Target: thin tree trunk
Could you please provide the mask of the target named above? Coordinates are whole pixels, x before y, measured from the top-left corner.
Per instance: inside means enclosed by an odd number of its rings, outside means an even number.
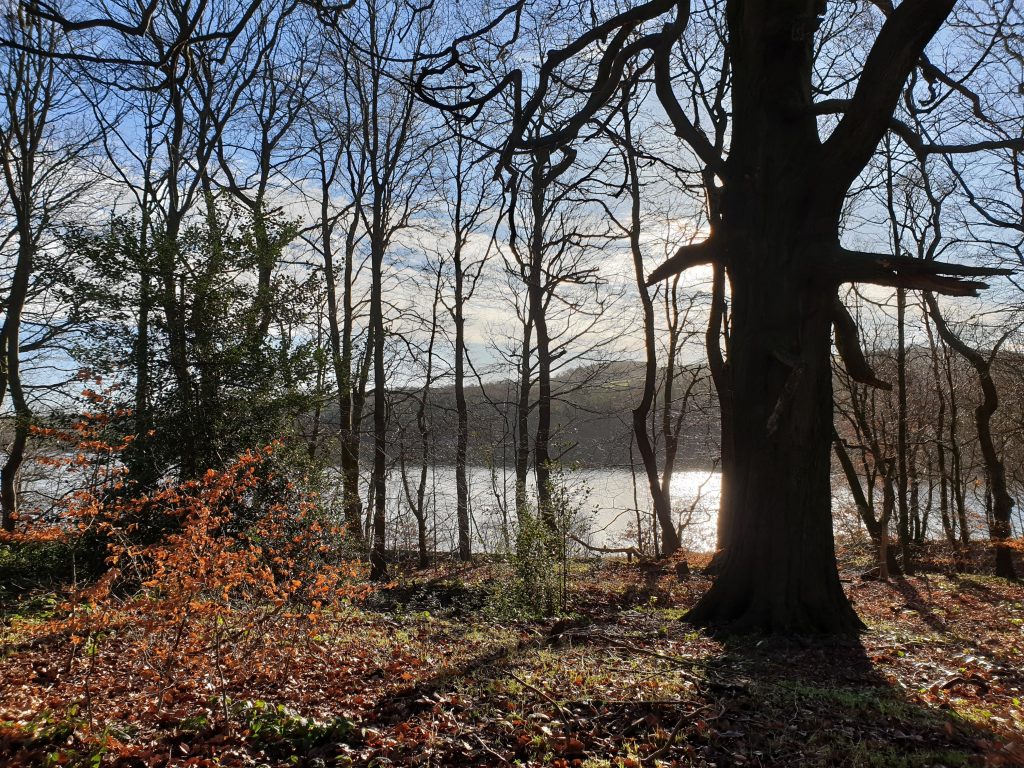
[[[460,561],[469,562],[472,554],[469,509],[469,487],[467,473],[467,463],[469,428],[468,409],[465,391],[465,366],[466,356],[464,304],[464,270],[462,256],[462,237],[457,228],[453,259],[455,286],[454,309],[455,342],[454,357],[454,384],[457,418],[456,464],[455,469],[456,478],[458,543]],[[456,222],[461,220],[461,180],[457,204]]]
[[[431,429],[428,415],[430,394],[433,378],[434,351],[438,328],[438,309],[441,298],[441,270],[439,266],[436,278],[428,344],[426,352],[427,360],[424,383],[419,400],[416,417],[417,428],[420,440],[420,464],[415,503],[413,511],[417,522],[419,567],[424,568],[429,565],[429,555],[427,549],[427,517],[425,505],[425,497],[430,459],[430,451]]]
[[[373,331],[373,371],[374,387],[373,396],[374,453],[371,480],[374,491],[373,522],[373,543],[370,558],[372,580],[382,580],[387,578],[386,540],[387,405],[382,285],[384,246],[380,232],[379,202],[375,200],[371,238],[371,274],[372,278],[370,312],[370,320]]]
[[[949,446],[950,456],[950,488],[958,525],[961,545],[965,548],[969,545],[971,533],[967,517],[966,498],[966,484],[963,473],[963,460],[959,437],[959,406],[957,400],[957,389],[954,385],[951,351],[944,354],[944,368],[947,387],[950,395],[949,406],[950,420],[948,429],[950,440]]]
[[[884,581],[888,581],[891,571],[897,570],[889,567],[894,559],[890,545],[890,523],[894,509],[896,505],[894,485],[892,478],[896,471],[893,459],[886,459],[883,483],[883,508],[881,520],[879,540],[879,578]]]
[[[643,313],[645,361],[643,388],[640,402],[632,412],[632,419],[634,438],[642,460],[657,523],[661,529],[662,555],[671,557],[680,547],[680,539],[672,520],[672,511],[668,483],[663,485],[658,470],[656,452],[647,428],[647,420],[651,412],[657,381],[658,369],[654,305],[647,288],[641,243],[641,190],[628,106],[622,108],[624,149],[631,200],[631,213],[629,239],[635,277]],[[666,381],[674,375],[674,371],[666,370]],[[671,404],[666,393],[666,412],[670,410]],[[670,474],[669,460],[666,455],[666,475]],[[638,538],[641,531],[638,523]],[[667,432],[664,439],[670,438]]]
[[[19,248],[17,261],[5,311],[6,315],[0,338],[5,346],[0,352],[3,356],[3,377],[6,388],[10,393],[15,415],[15,432],[13,440],[7,450],[7,458],[0,472],[0,527],[7,531],[13,531],[18,511],[17,476],[23,462],[32,416],[24,395],[20,374],[20,336],[22,312],[27,298],[30,278],[33,267],[34,245],[26,201],[21,201],[22,211],[19,216]]]
[[[896,469],[897,483],[897,530],[903,568],[906,574],[913,573],[910,550],[911,537],[908,498],[908,483],[907,444],[908,438],[906,372],[905,326],[905,310],[906,304],[905,289],[897,288],[897,465]]]
[[[517,518],[521,522],[529,513],[529,504],[527,487],[530,449],[529,434],[529,419],[532,382],[532,370],[530,354],[532,347],[532,324],[527,315],[522,324],[522,340],[519,361],[519,377],[516,410],[515,498]]]
[[[875,515],[866,497],[857,472],[845,445],[837,432],[833,433],[833,446],[835,454],[843,470],[858,513],[871,539],[876,542],[880,539],[881,524]]]
[[[710,370],[719,402],[721,470],[720,501],[716,527],[717,538],[716,552],[706,571],[713,574],[719,570],[722,557],[726,548],[728,534],[732,529],[732,499],[731,486],[734,475],[732,438],[733,430],[733,400],[728,372],[728,364],[722,350],[722,335],[726,312],[725,285],[725,267],[716,264],[713,269],[711,303],[705,340]]]
[[[352,282],[353,265],[358,214],[354,212],[346,233],[343,272],[343,296],[342,319],[340,323],[337,290],[337,277],[334,259],[333,240],[333,228],[330,217],[330,191],[325,181],[321,191],[321,240],[325,274],[329,343],[338,396],[343,517],[348,534],[362,543],[362,508],[359,485],[359,432],[354,427],[354,384],[352,374],[353,289]]]
[[[934,424],[937,470],[939,482],[939,509],[941,522],[947,540],[956,552],[957,542],[955,528],[950,514],[949,479],[947,474],[945,436],[946,406],[946,399],[939,368],[939,354],[926,304],[925,303],[923,315],[928,342],[935,395],[938,401],[938,413]],[[954,559],[959,566],[959,556]]]
[[[1009,579],[1016,579],[1012,550],[1008,545],[1008,539],[1012,536],[1011,519],[1013,502],[1006,485],[1005,466],[996,449],[991,429],[991,420],[999,405],[998,393],[991,375],[991,360],[966,344],[951,330],[942,315],[938,304],[932,295],[925,294],[929,312],[939,335],[949,346],[974,367],[982,392],[982,400],[975,410],[975,425],[988,479],[988,488],[992,495],[992,518],[990,528],[990,535],[994,543],[996,559],[996,575]]]
[[[914,445],[909,451],[907,468],[908,472],[907,477],[909,489],[909,510],[911,541],[917,544],[923,544],[925,536],[924,523],[922,516],[920,500],[920,483],[918,475],[918,446]]]
[[[549,450],[551,423],[551,364],[545,302],[546,290],[544,272],[544,224],[546,220],[546,200],[547,176],[549,172],[548,154],[544,152],[535,153],[531,174],[530,197],[532,213],[529,259],[528,292],[529,313],[536,340],[535,345],[537,364],[537,420],[534,436],[534,467],[537,483],[538,510],[540,517],[551,531],[556,529],[555,512],[552,508],[551,461]]]
[[[14,210],[18,252],[8,294],[3,305],[5,317],[0,335],[0,405],[9,391],[15,415],[14,437],[7,451],[7,458],[0,472],[0,529],[13,531],[18,513],[17,475],[23,462],[32,416],[24,394],[20,373],[21,329],[23,314],[28,299],[36,252],[36,234],[33,220],[36,206],[36,163],[50,104],[49,90],[44,83],[49,83],[52,73],[38,70],[40,66],[46,67],[45,59],[37,59],[27,52],[20,53],[13,71],[5,74],[10,126],[0,126],[0,141],[0,162],[10,204]]]
[[[19,335],[16,327],[7,336],[7,344],[6,355],[9,380],[8,384],[15,413],[15,433],[14,438],[7,451],[7,458],[0,471],[0,505],[3,515],[2,526],[5,531],[13,531],[19,510],[18,497],[18,474],[24,460],[26,447],[31,427],[32,413],[27,404],[22,387],[19,367]]]

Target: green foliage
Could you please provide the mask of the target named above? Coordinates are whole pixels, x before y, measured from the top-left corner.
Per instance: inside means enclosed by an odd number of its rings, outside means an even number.
[[[88,720],[81,715],[79,703],[71,703],[64,712],[42,711],[26,725],[0,720],[0,733],[18,734],[24,745],[34,750],[37,759],[36,764],[48,768],[52,766],[69,766],[73,768],[99,768],[103,763],[103,757],[107,751],[105,745],[110,734],[105,731],[93,744],[81,745],[79,739],[80,733],[88,728]]]
[[[353,737],[355,730],[353,723],[340,715],[323,722],[299,715],[282,704],[274,704],[261,700],[234,702],[231,711],[241,722],[249,740],[267,747],[275,754],[304,754],[326,745],[346,742]]]
[[[73,540],[14,540],[0,543],[0,602],[5,602],[29,591],[52,590],[66,586],[76,580],[87,581],[102,573],[104,566],[105,550],[101,542],[95,541],[89,537],[80,537]]]
[[[584,511],[589,493],[589,487],[571,482],[566,471],[559,467],[553,467],[550,477],[549,488],[550,507],[542,514],[530,507],[520,513],[515,538],[515,548],[508,558],[513,570],[513,579],[495,596],[498,608],[509,614],[531,616],[553,616],[565,611],[567,605],[570,558],[573,548],[573,539],[579,537],[585,527]]]
[[[515,578],[504,594],[514,608],[527,615],[534,616],[538,615],[549,616],[554,615],[557,609],[565,605],[562,587],[562,566],[559,550],[557,532],[553,531],[530,509],[520,517],[515,540],[515,549],[510,558]]]
[[[938,727],[943,721],[938,714],[917,706],[893,694],[885,689],[868,689],[864,690],[814,686],[800,681],[780,681],[772,684],[771,689],[766,695],[774,694],[791,700],[794,706],[810,703],[833,712],[838,716],[847,716],[852,719],[876,718],[902,721],[923,727],[927,726]]]
[[[78,229],[65,236],[65,247],[89,267],[62,280],[68,300],[74,297],[78,322],[86,328],[72,352],[85,366],[115,382],[123,382],[121,429],[137,438],[125,456],[132,478],[148,486],[171,471],[193,478],[252,447],[263,445],[289,431],[315,395],[316,345],[305,339],[301,327],[305,313],[321,287],[315,278],[301,281],[277,269],[285,250],[297,234],[296,224],[273,211],[255,212],[220,197],[208,200],[205,218],[188,222],[178,233],[168,233],[161,223],[128,216],[114,219],[102,231]]]

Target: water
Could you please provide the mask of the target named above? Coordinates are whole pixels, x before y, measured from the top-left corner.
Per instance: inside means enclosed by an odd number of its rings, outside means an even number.
[[[635,475],[626,467],[561,471],[556,478],[562,508],[571,510],[573,536],[592,548],[621,549],[638,548],[646,554],[653,552],[654,520],[646,476],[638,469]],[[470,491],[470,510],[474,552],[504,552],[514,543],[516,515],[514,510],[515,484],[512,469],[471,466],[467,468]],[[697,553],[715,550],[721,475],[715,471],[688,469],[675,472],[670,486],[673,512],[684,548]],[[456,491],[454,466],[440,465],[429,468],[425,502],[428,516],[428,546],[436,552],[457,551]],[[31,517],[47,509],[88,480],[79,467],[59,468],[29,462],[22,474],[22,500]],[[413,551],[417,545],[416,525],[407,496],[415,496],[419,473],[417,468],[409,467],[408,495],[400,472],[392,470],[387,479],[388,547]],[[863,533],[863,527],[854,511],[845,478],[840,474],[833,477],[833,516],[836,533]],[[967,497],[971,534],[982,537],[987,535],[983,484],[971,483]],[[1019,535],[1024,528],[1024,488],[1015,486],[1014,533]],[[928,521],[928,538],[941,538],[943,534],[937,510],[931,510]],[[576,553],[586,553],[586,546],[576,544]],[[367,478],[364,474],[362,494],[365,500]],[[924,504],[927,486],[920,490]]]
[[[638,472],[635,478],[628,469],[604,468],[561,472],[557,478],[562,508],[571,510],[571,529],[575,538],[595,548],[635,548],[639,541],[641,550],[650,550],[653,526],[651,498],[644,474]],[[470,496],[471,525],[475,550],[493,552],[507,549],[515,531],[514,472],[480,466],[467,467]],[[721,476],[713,471],[687,470],[675,473],[671,483],[671,497],[677,527],[681,527],[683,546],[692,551],[710,551],[714,549]],[[436,551],[457,550],[456,499],[455,470],[453,466],[434,466],[429,469],[425,503],[428,511],[429,546]],[[389,473],[387,501],[389,548],[414,549],[417,541],[415,523],[400,472]],[[408,493],[415,497],[419,472],[411,468],[408,480]]]
[[[625,549],[636,546],[645,553],[653,552],[652,537],[654,530],[651,498],[644,473],[623,468],[601,468],[562,472],[558,477],[563,508],[571,509],[573,536],[593,548]],[[507,551],[515,541],[514,472],[472,465],[468,470],[471,523],[474,551],[492,552]],[[671,484],[671,498],[675,523],[681,530],[682,547],[693,552],[711,552],[715,547],[721,476],[717,471],[683,470],[675,472]],[[455,467],[436,466],[429,468],[425,502],[428,515],[428,546],[436,552],[457,551]],[[417,547],[416,526],[399,471],[392,471],[387,479],[388,547],[412,551]],[[865,534],[843,476],[833,477],[833,521],[836,534]],[[986,536],[983,498],[968,497],[972,535]],[[927,537],[944,537],[937,509],[929,515]],[[410,467],[409,494],[415,496],[418,471]],[[1015,532],[1024,528],[1017,505],[1014,526]],[[586,547],[576,544],[576,553],[586,553]]]

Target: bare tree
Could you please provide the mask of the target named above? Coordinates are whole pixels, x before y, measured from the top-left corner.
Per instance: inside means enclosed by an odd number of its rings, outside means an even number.
[[[85,155],[96,133],[75,123],[82,110],[67,69],[46,54],[60,46],[61,34],[51,23],[39,21],[24,23],[10,15],[0,21],[6,35],[23,43],[20,48],[0,48],[2,102],[0,106],[0,166],[3,174],[4,218],[10,217],[15,250],[9,284],[5,286],[2,303],[3,319],[0,338],[0,405],[9,394],[14,414],[14,434],[0,473],[0,511],[3,529],[12,531],[18,512],[18,475],[24,460],[33,416],[28,385],[22,371],[23,353],[47,347],[67,325],[59,321],[49,325],[37,323],[26,332],[26,321],[43,308],[32,305],[43,301],[47,284],[41,262],[53,262],[56,232],[76,202],[80,202],[91,178]]]
[[[359,540],[363,539],[360,476],[361,431],[372,344],[368,329],[364,334],[360,353],[358,331],[363,298],[356,280],[363,264],[360,247],[365,236],[362,211],[367,191],[367,157],[358,140],[358,100],[349,98],[354,71],[347,66],[352,54],[343,40],[326,35],[323,67],[318,74],[319,92],[307,104],[305,129],[310,143],[304,154],[313,162],[312,175],[316,182],[317,227],[304,238],[320,253],[324,268],[329,347],[337,394],[343,514],[349,534]]]
[[[643,386],[640,401],[632,412],[633,436],[643,464],[660,534],[660,555],[671,556],[681,547],[681,538],[674,519],[671,498],[671,483],[680,437],[680,432],[690,395],[698,377],[692,374],[682,398],[675,398],[674,389],[679,371],[677,359],[686,338],[686,325],[694,300],[692,295],[681,309],[679,277],[674,278],[663,292],[666,336],[666,355],[662,372],[661,410],[662,468],[658,467],[657,433],[654,424],[659,381],[658,349],[656,335],[658,330],[654,300],[646,283],[646,274],[641,237],[643,229],[640,137],[634,134],[634,106],[630,105],[633,85],[628,81],[624,84],[619,134],[611,133],[622,152],[625,168],[625,180],[630,206],[628,221],[621,221],[609,207],[608,214],[628,238],[642,310],[645,361]]]
[[[456,480],[456,505],[459,558],[468,562],[472,551],[472,539],[470,527],[470,492],[467,469],[470,424],[465,390],[467,357],[466,328],[466,306],[472,298],[487,260],[487,254],[470,255],[470,239],[481,225],[491,206],[487,187],[488,179],[482,172],[483,156],[477,143],[467,136],[465,126],[448,114],[446,118],[447,139],[442,149],[446,168],[440,190],[445,199],[451,224],[451,300],[449,310],[454,326],[454,389],[457,417],[455,468]]]
[[[842,591],[835,565],[830,503],[830,458],[832,439],[831,334],[837,286],[844,282],[869,282],[959,294],[972,293],[984,285],[967,279],[999,271],[938,262],[918,263],[903,257],[843,247],[839,242],[845,197],[888,129],[910,75],[920,66],[926,48],[953,10],[954,0],[907,0],[895,7],[864,8],[860,13],[880,15],[878,29],[858,64],[859,76],[842,84],[815,81],[815,61],[824,55],[814,42],[825,8],[812,0],[784,5],[734,0],[701,11],[725,17],[730,82],[731,130],[727,157],[683,108],[674,93],[671,52],[690,22],[690,5],[652,0],[598,21],[568,44],[548,52],[529,81],[535,85],[526,96],[522,70],[510,70],[501,82],[452,107],[472,110],[497,91],[512,90],[517,100],[517,117],[503,152],[508,165],[517,154],[564,146],[613,99],[628,62],[654,71],[658,98],[700,167],[711,170],[708,198],[719,202],[722,215],[706,241],[687,245],[649,277],[654,283],[697,263],[717,263],[727,270],[732,290],[728,376],[733,399],[732,466],[728,468],[729,528],[719,577],[688,617],[695,623],[774,631],[854,632],[862,626]],[[533,130],[534,119],[557,83],[577,74],[583,56],[592,63],[579,87],[585,94],[583,107],[540,136]],[[453,54],[433,69],[441,71],[458,65],[463,50],[455,44]],[[850,97],[814,102],[834,85]],[[832,126],[818,123],[821,114],[841,114]],[[515,23],[521,9],[516,5],[504,18]],[[928,143],[922,151],[940,151]]]
[[[432,389],[438,376],[437,369],[438,362],[437,348],[441,331],[438,312],[443,308],[442,297],[442,281],[445,269],[444,259],[440,259],[431,266],[433,282],[429,320],[424,317],[427,335],[426,344],[417,356],[421,359],[422,386],[411,395],[416,404],[415,420],[419,451],[418,474],[415,490],[410,486],[406,463],[404,434],[399,435],[399,456],[403,489],[407,503],[416,521],[418,560],[420,567],[427,567],[430,562],[428,547],[428,511],[426,500],[428,477],[432,459]],[[459,521],[460,555],[462,540],[462,517]]]
[[[409,226],[412,218],[423,202],[419,194],[428,180],[428,158],[433,146],[427,125],[422,116],[423,107],[409,86],[420,66],[418,56],[429,20],[425,14],[368,0],[349,12],[353,24],[349,42],[352,51],[353,87],[351,97],[357,100],[361,122],[358,126],[360,151],[366,154],[367,184],[365,204],[360,210],[369,248],[371,283],[369,313],[372,341],[373,417],[374,448],[371,481],[374,504],[372,514],[371,576],[377,580],[386,577],[386,500],[388,407],[387,402],[385,301],[384,297],[385,259],[398,234]]]

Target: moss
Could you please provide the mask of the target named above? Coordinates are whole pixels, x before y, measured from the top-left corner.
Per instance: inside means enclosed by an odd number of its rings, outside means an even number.
[[[881,688],[858,689],[835,687],[828,688],[815,686],[799,681],[780,681],[770,684],[775,691],[765,691],[766,695],[782,695],[789,698],[791,705],[801,705],[820,706],[833,713],[838,718],[862,719],[866,716],[895,720],[916,726],[934,726],[943,722],[943,718],[937,714],[900,698],[887,689]]]
[[[939,766],[946,768],[961,768],[972,764],[972,757],[969,753],[940,749],[914,749],[879,740],[855,741],[839,735],[819,732],[811,742],[817,746],[813,760],[807,764],[825,768],[838,765],[853,766],[857,768],[935,768]]]

